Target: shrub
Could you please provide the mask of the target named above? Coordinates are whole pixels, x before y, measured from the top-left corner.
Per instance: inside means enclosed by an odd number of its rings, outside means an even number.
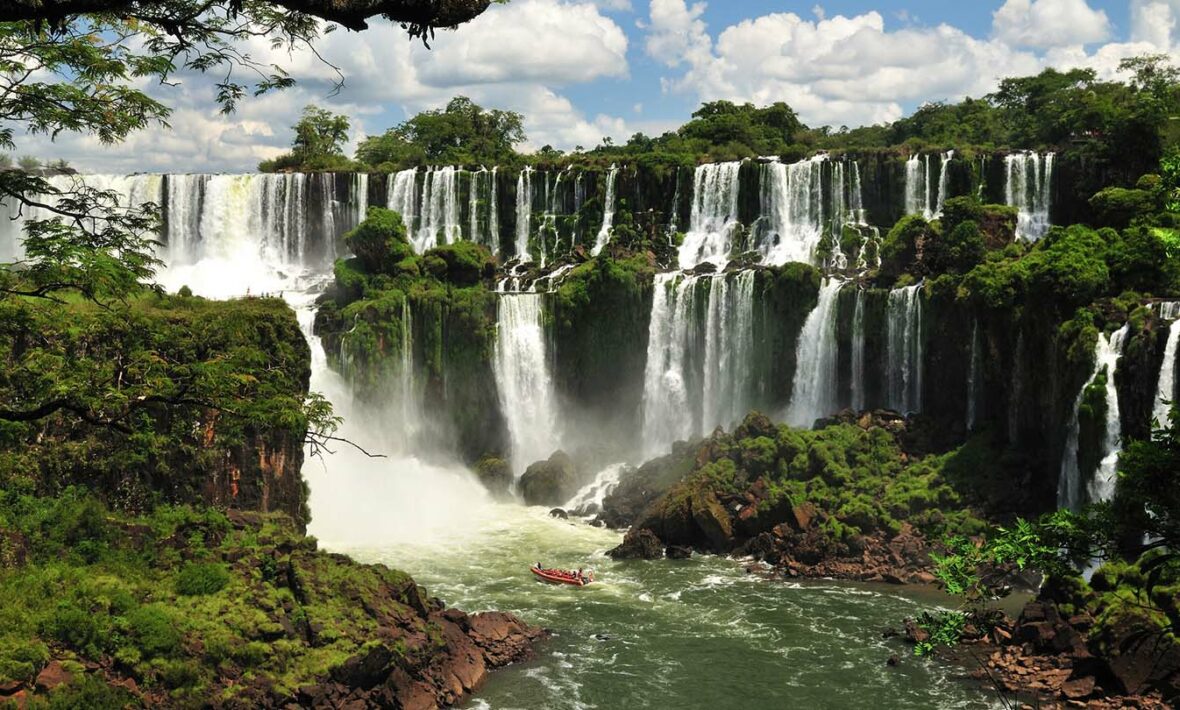
[[[14,639],[6,639],[0,646],[0,680],[32,681],[40,670],[48,661],[50,656],[48,648],[42,643],[38,641],[25,641]]]
[[[215,594],[225,587],[230,582],[230,575],[223,565],[215,563],[189,563],[181,570],[176,579],[176,593],[185,596],[199,596]]]
[[[102,635],[95,617],[89,610],[85,610],[70,602],[62,601],[42,624],[41,633],[86,655],[95,656],[101,652]]]
[[[129,707],[138,707],[138,702],[125,688],[108,685],[97,675],[82,675],[66,685],[60,686],[50,693],[48,705],[49,710],[123,710]]]
[[[354,229],[345,235],[345,242],[356,256],[363,271],[370,274],[392,273],[394,265],[408,257],[413,256],[413,250],[408,240],[402,218],[398,213],[380,207],[370,207],[364,220]]]
[[[926,265],[930,272],[935,274],[950,273],[964,273],[971,270],[982,261],[986,250],[984,238],[978,223],[972,219],[957,223],[953,228],[944,227],[943,233],[929,242],[924,254]]]
[[[172,619],[163,606],[153,604],[141,607],[128,615],[127,622],[130,632],[143,656],[151,658],[171,655],[180,647],[181,636],[174,624]]]
[[[1153,195],[1145,190],[1116,187],[1107,187],[1090,198],[1089,203],[1100,226],[1119,228],[1125,228],[1137,219],[1151,213],[1155,208],[1155,201]]]
[[[901,219],[887,235],[881,247],[881,273],[887,277],[896,278],[907,272],[913,272],[920,247],[932,233],[930,225],[921,215],[909,215]]]

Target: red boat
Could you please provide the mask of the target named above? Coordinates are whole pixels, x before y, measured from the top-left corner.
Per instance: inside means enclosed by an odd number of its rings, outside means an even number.
[[[553,583],[582,587],[587,585],[593,582],[593,574],[589,572],[580,573],[571,571],[552,569],[546,569],[539,566],[533,566],[530,571],[538,577],[545,581]]]

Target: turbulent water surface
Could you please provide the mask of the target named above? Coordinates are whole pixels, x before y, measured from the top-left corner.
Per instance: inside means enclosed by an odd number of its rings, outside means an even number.
[[[549,519],[545,510],[505,505],[477,505],[465,530],[426,541],[409,539],[324,541],[327,546],[368,562],[381,562],[408,571],[433,594],[465,610],[507,610],[555,631],[537,660],[496,673],[469,706],[500,708],[684,707],[689,708],[864,707],[867,701],[880,708],[989,707],[987,696],[956,669],[911,657],[901,642],[882,639],[881,630],[928,605],[883,589],[824,582],[791,584],[767,581],[746,573],[739,562],[709,556],[686,561],[614,562],[603,554],[621,537],[582,522]],[[601,581],[583,590],[534,582],[527,568],[537,560],[547,565],[593,568]],[[903,657],[899,668],[885,664],[892,653]],[[462,505],[454,501],[449,515],[462,514]],[[313,482],[313,516],[318,516]],[[388,476],[401,476],[394,465]]]

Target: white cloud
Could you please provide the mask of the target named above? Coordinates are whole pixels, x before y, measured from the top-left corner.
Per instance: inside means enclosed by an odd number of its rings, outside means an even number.
[[[993,36],[980,39],[946,23],[932,27],[906,23],[898,29],[887,29],[883,16],[875,11],[852,16],[814,14],[816,19],[805,19],[794,13],[776,13],[743,20],[711,36],[703,20],[704,2],[689,4],[684,0],[651,0],[646,46],[649,56],[680,72],[661,79],[665,91],[692,94],[702,101],[725,99],[765,104],[777,101],[789,102],[809,125],[862,125],[894,120],[919,103],[983,95],[993,90],[1001,78],[1033,74],[1046,67],[1094,67],[1103,78],[1114,77],[1121,58],[1150,51],[1174,51],[1175,18],[1180,18],[1180,0],[1133,0],[1133,30],[1130,42],[1104,44],[1087,51],[1086,46],[1109,37],[1110,20],[1083,0],[1007,0],[994,15]]]
[[[1180,0],[1131,0],[1131,41],[1136,42],[1146,42],[1160,49],[1167,49],[1176,44],[1177,19],[1180,15]]]
[[[41,136],[24,139],[19,150],[51,158],[64,157],[87,171],[115,172],[136,170],[185,171],[252,170],[258,161],[280,153],[290,144],[290,128],[304,105],[313,102],[349,116],[354,127],[351,145],[365,134],[379,133],[404,115],[442,106],[455,95],[465,95],[486,106],[520,111],[525,117],[530,146],[596,145],[604,136],[625,137],[627,128],[620,119],[604,116],[587,117],[558,92],[564,87],[606,78],[625,79],[628,75],[627,36],[600,8],[627,10],[626,0],[517,0],[497,6],[458,30],[439,32],[428,50],[391,23],[377,22],[361,34],[338,30],[316,42],[317,52],[344,74],[347,83],[337,95],[330,95],[338,77],[335,69],[305,50],[274,49],[262,38],[243,45],[259,61],[281,65],[298,81],[296,88],[240,103],[238,113],[228,117],[217,114],[209,77],[185,75],[180,86],[152,90],[175,110],[172,130],[152,129],[135,134],[123,145],[105,148],[86,136],[63,136],[52,146]]]
[[[1086,0],[1008,0],[993,14],[993,34],[1013,47],[1029,47],[1042,49],[1100,42],[1106,40],[1110,34],[1110,22],[1104,11],[1091,9]]]

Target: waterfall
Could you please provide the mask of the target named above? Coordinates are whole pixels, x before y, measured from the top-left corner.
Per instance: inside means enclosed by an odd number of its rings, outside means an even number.
[[[1025,352],[1026,348],[1023,330],[1019,330],[1017,337],[1011,378],[1011,383],[1008,393],[1008,441],[1014,443],[1019,441],[1021,425],[1021,413],[1020,406],[1024,390]]]
[[[522,262],[532,260],[529,251],[529,241],[531,228],[532,208],[532,178],[533,168],[525,167],[518,176],[516,202],[516,257]]]
[[[675,171],[674,184],[674,190],[668,225],[668,234],[669,244],[674,243],[674,237],[678,229],[678,223],[681,195],[680,172],[679,166]]]
[[[858,225],[867,225],[867,213],[863,204],[863,195],[861,178],[859,168],[859,164],[854,160],[850,162],[852,167],[849,199],[851,211],[850,215],[853,222]]]
[[[649,340],[645,373],[645,385],[643,402],[644,416],[644,446],[646,456],[658,456],[669,443],[690,438],[694,428],[689,403],[689,387],[686,381],[686,357],[695,344],[696,320],[694,290],[699,277],[670,273],[662,273],[655,276],[652,312],[649,324]]]
[[[196,229],[186,233],[180,231],[192,224],[176,224],[169,218],[168,240],[180,242],[198,236],[200,247],[187,243],[186,250],[192,258],[213,256],[230,259],[239,258],[248,253],[270,252],[278,262],[300,264],[321,260],[308,258],[308,237],[315,231],[308,214],[309,195],[312,191],[308,175],[269,175],[197,175],[169,176],[169,207],[196,216]],[[321,196],[319,211],[325,230],[322,239],[335,241],[333,206],[334,186],[330,181],[320,181],[314,192]],[[199,198],[197,203],[181,204],[191,198]],[[173,184],[183,183],[173,191]]]
[[[702,418],[705,428],[717,425],[727,426],[741,420],[749,411],[749,388],[752,381],[753,348],[753,300],[755,271],[747,270],[732,276],[733,284],[724,275],[711,278],[706,325],[706,351],[705,355]]]
[[[826,279],[821,287],[817,304],[809,315],[799,336],[796,353],[796,368],[791,400],[786,416],[786,421],[793,426],[810,428],[818,418],[832,414],[837,406],[837,372],[836,305],[838,294],[845,282],[835,279]]]
[[[754,271],[698,276],[675,273],[657,274],[650,323],[643,403],[644,411],[643,440],[646,454],[652,456],[665,452],[669,444],[704,434],[718,426],[732,426],[749,411],[752,387]],[[708,284],[707,300],[700,298]]]
[[[609,241],[614,219],[616,207],[616,182],[619,169],[613,164],[607,174],[605,198],[603,213],[603,222],[592,251],[592,256],[598,256],[606,246]]]
[[[499,296],[497,312],[497,336],[494,349],[494,371],[501,406],[507,422],[512,444],[511,458],[518,473],[535,461],[546,459],[560,446],[559,421],[556,405],[556,395],[546,345],[541,294],[524,293]]]
[[[758,247],[764,263],[779,265],[791,262],[812,263],[824,230],[823,167],[829,158],[822,155],[788,165],[776,162],[762,165],[762,214],[765,221],[766,233],[760,237]]]
[[[932,215],[930,211],[930,181],[928,156],[922,156],[915,154],[907,160],[905,168],[905,211],[907,215],[921,215],[929,219]]]
[[[1121,420],[1115,379],[1118,363],[1129,328],[1125,326],[1108,338],[1104,333],[1100,333],[1095,348],[1095,365],[1093,371],[1082,387],[1075,401],[1072,416],[1068,427],[1058,487],[1058,508],[1077,510],[1086,502],[1106,501],[1113,497],[1118,456],[1120,452]],[[1098,376],[1105,372],[1106,376],[1105,393],[1106,417],[1102,449],[1102,460],[1088,487],[1088,500],[1083,498],[1084,484],[1078,458],[1080,438],[1080,411],[1087,391],[1094,383]]]
[[[695,172],[690,227],[679,250],[678,261],[681,269],[691,269],[702,263],[709,262],[723,268],[728,261],[731,246],[730,239],[735,228],[739,226],[738,203],[740,185],[739,178],[742,162],[728,162],[698,166]]]
[[[423,183],[419,221],[419,228],[412,240],[416,252],[421,253],[442,244],[449,244],[462,239],[458,192],[458,169],[453,166],[428,168]]]
[[[468,202],[469,224],[469,240],[481,244],[485,243],[480,229],[479,210],[480,202],[479,197],[481,180],[489,174],[485,167],[470,174]]]
[[[1153,427],[1167,428],[1170,424],[1172,404],[1175,400],[1175,393],[1177,350],[1180,343],[1180,302],[1169,302],[1160,304],[1160,320],[1171,321],[1163,359],[1158,378],[1157,393],[1153,410]]]
[[[161,175],[57,175],[44,178],[51,187],[66,193],[83,184],[93,189],[114,192],[119,207],[129,209],[138,208],[149,202],[159,205],[163,197],[163,179]],[[30,220],[47,220],[58,216],[43,208],[22,206],[9,199],[0,199],[0,263],[16,261],[25,258],[24,239],[24,224]],[[30,199],[49,204],[55,204],[60,198],[53,195],[28,195]]]
[[[1090,498],[1094,501],[1109,501],[1113,496],[1116,482],[1118,457],[1121,452],[1121,418],[1116,380],[1118,363],[1130,327],[1126,325],[1108,339],[1102,338],[1096,355],[1102,367],[1107,373],[1105,389],[1106,416],[1103,446],[1104,456],[1089,487]]]
[[[923,356],[922,327],[921,284],[891,291],[888,298],[887,327],[887,349],[888,407],[905,414],[920,410],[922,399]]]
[[[400,171],[388,177],[386,188],[386,204],[388,208],[400,214],[408,237],[412,238],[415,233],[415,227],[417,200],[417,168]]]
[[[401,333],[402,337],[399,367],[399,396],[401,400],[402,420],[401,424],[406,436],[408,444],[418,429],[421,410],[414,366],[414,344],[412,310],[407,297],[402,300],[401,319]]]
[[[622,475],[629,467],[625,464],[620,463],[609,466],[604,469],[596,476],[595,480],[588,484],[575,494],[563,507],[572,514],[580,516],[588,516],[601,512],[605,498],[616,488]]]
[[[1031,151],[1006,155],[1006,204],[1018,208],[1017,238],[1032,241],[1038,240],[1046,234],[1051,225],[1050,216],[1052,183],[1055,154],[1050,152],[1043,155]]]
[[[866,335],[865,330],[865,291],[861,288],[857,288],[852,327],[851,374],[851,407],[858,413],[866,408],[865,356]]]
[[[949,165],[955,154],[955,150],[950,150],[942,154],[940,165],[940,173],[938,190],[936,207],[933,214],[933,219],[938,219],[942,217],[944,206],[949,190]]]
[[[968,371],[966,426],[969,432],[975,430],[977,416],[980,378],[981,374],[980,370],[982,362],[981,342],[978,321],[974,320],[972,329],[970,366]]]

